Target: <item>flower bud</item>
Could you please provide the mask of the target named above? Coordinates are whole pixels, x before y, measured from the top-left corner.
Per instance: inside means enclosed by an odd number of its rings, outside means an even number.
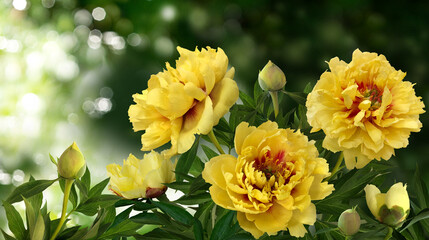
[[[57,166],[59,175],[64,178],[69,179],[74,179],[79,178],[82,176],[85,171],[86,163],[84,157],[75,142],[73,142],[73,144],[64,151],[60,157],[58,161],[58,165]]]
[[[258,81],[260,86],[263,90],[270,91],[277,91],[281,89],[285,86],[286,82],[286,78],[285,75],[281,69],[276,65],[270,61],[265,65],[265,67],[259,72]]]
[[[144,155],[143,159],[137,159],[134,155],[130,154],[128,158],[123,162],[123,166],[116,164],[109,164],[107,167],[107,173],[110,179],[109,189],[117,195],[127,199],[148,198],[155,198],[165,193],[167,188],[163,183],[172,183],[175,179],[175,173],[174,175],[175,164],[167,157],[162,154],[153,151]]]
[[[367,185],[364,189],[366,193],[366,199],[368,207],[377,220],[383,223],[392,227],[397,227],[401,225],[406,218],[409,212],[410,208],[410,203],[408,194],[406,190],[406,186],[399,182],[395,184],[389,189],[387,193],[380,193],[379,189],[373,185]]]
[[[341,231],[347,236],[349,236],[353,235],[359,231],[361,223],[361,220],[359,215],[355,209],[353,208],[354,209],[349,209],[344,211],[340,216],[338,220],[338,226]]]

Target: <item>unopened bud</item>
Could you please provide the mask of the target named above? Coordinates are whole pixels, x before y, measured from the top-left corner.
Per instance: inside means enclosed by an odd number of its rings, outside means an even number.
[[[341,231],[346,235],[349,236],[353,235],[359,231],[361,223],[361,220],[359,215],[355,209],[348,209],[343,212],[340,216],[338,220],[338,226]]]
[[[80,178],[83,174],[85,170],[86,163],[84,157],[75,142],[73,142],[73,144],[65,150],[59,158],[57,168],[58,166],[58,172],[61,177],[68,179],[73,179]]]
[[[259,72],[258,81],[260,86],[263,90],[270,91],[276,91],[280,90],[284,87],[286,83],[286,79],[285,75],[281,69],[276,65],[270,61],[265,65],[265,67]]]

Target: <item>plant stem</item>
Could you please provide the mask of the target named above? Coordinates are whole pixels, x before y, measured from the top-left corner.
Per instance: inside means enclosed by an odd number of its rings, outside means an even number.
[[[328,181],[329,181],[332,176],[338,171],[344,159],[344,155],[342,151],[332,171],[330,176],[325,180]]]
[[[269,91],[270,94],[272,99],[274,110],[275,117],[276,119],[279,111],[278,96],[277,91]]]
[[[64,192],[64,196],[62,210],[61,217],[57,227],[50,239],[50,240],[54,240],[58,234],[62,227],[66,219],[67,204],[68,204],[69,197],[72,185],[73,185],[74,179],[66,179],[65,184]]]
[[[392,227],[388,227],[388,231],[384,239],[384,240],[388,240],[392,237],[393,229]]]
[[[211,141],[215,146],[217,149],[221,154],[225,154],[225,153],[221,147],[213,131],[213,128],[208,134],[209,137]]]

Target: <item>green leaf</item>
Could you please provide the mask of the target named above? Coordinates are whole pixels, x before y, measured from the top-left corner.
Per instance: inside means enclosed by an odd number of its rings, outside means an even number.
[[[109,180],[111,179],[107,178],[106,179],[94,186],[89,192],[88,197],[90,198],[100,196],[102,192],[106,187],[109,182]]]
[[[213,150],[207,146],[203,145],[202,144],[202,148],[204,152],[207,157],[208,161],[209,160],[214,157],[218,156],[219,154],[217,153]]]
[[[417,164],[416,167],[416,168],[413,181],[414,183],[412,186],[414,187],[420,208],[427,208],[429,205],[429,196],[427,187],[424,181],[421,176],[420,170]]]
[[[199,190],[208,190],[208,189],[210,186],[210,184],[206,183],[206,181],[202,178],[202,174],[200,174],[196,179],[192,181],[189,191],[189,194],[192,194]]]
[[[5,201],[11,204],[17,202],[22,201],[22,197],[28,198],[32,196],[42,192],[47,188],[53,184],[57,179],[53,180],[37,180],[24,183],[16,188],[14,190]]]
[[[133,236],[137,239],[146,240],[174,240],[181,239],[161,229],[157,228],[153,230],[143,235],[137,235]]]
[[[80,181],[84,184],[82,185],[86,186],[86,189],[90,189],[91,179],[91,177],[90,172],[88,167],[86,167],[86,170],[84,174],[81,178]]]
[[[292,99],[297,103],[305,106],[307,95],[306,93],[300,92],[290,92],[282,90],[282,92]]]
[[[204,168],[204,164],[198,156],[196,156],[189,171],[189,173],[195,176],[196,176],[200,175]]]
[[[254,99],[249,96],[245,93],[241,91],[239,91],[239,97],[242,101],[244,105],[249,107],[255,109],[256,106],[255,105]]]
[[[1,231],[5,240],[16,240],[16,239],[6,233],[1,229]]]
[[[18,240],[25,239],[27,235],[27,230],[25,229],[23,221],[20,215],[16,209],[8,202],[3,202],[3,205],[5,210],[9,228],[10,230]]]
[[[186,211],[186,210],[179,206],[174,204],[162,202],[154,202],[152,203],[156,206],[162,211],[171,217],[175,220],[182,223],[190,225],[193,223],[194,219],[191,214]]]
[[[162,214],[158,213],[152,213],[144,212],[139,214],[138,214],[130,218],[131,221],[142,224],[147,224],[162,225],[166,225],[170,224],[170,220]]]
[[[414,224],[422,220],[427,219],[429,218],[429,208],[426,208],[421,211],[415,216],[414,216],[408,224],[399,231],[401,232],[410,227]]]
[[[76,210],[77,211],[89,216],[92,216],[96,214],[99,207],[102,208],[106,208],[106,207],[114,205],[121,198],[115,195],[99,195],[101,196],[91,198],[82,203],[82,202],[79,204]]]
[[[312,82],[309,82],[304,89],[303,92],[307,94],[311,92],[313,88],[313,86]]]
[[[188,193],[191,186],[191,183],[189,182],[173,182],[171,183],[164,183],[164,185],[170,188],[175,189],[181,191],[185,193]]]
[[[189,171],[192,165],[192,164],[196,157],[198,146],[199,140],[199,136],[196,141],[194,143],[190,150],[189,150],[185,153],[181,155],[177,163],[175,171],[176,173],[176,180],[179,182],[184,180],[183,176],[177,173],[185,174],[186,175]]]
[[[126,220],[127,219],[129,219],[129,215],[132,210],[133,210],[133,206],[130,207],[123,211],[115,217],[114,221],[113,222],[109,227],[109,229],[114,227],[120,223]]]
[[[121,222],[113,227],[109,228],[106,232],[101,235],[100,238],[111,239],[115,237],[131,236],[131,235],[135,234],[135,232],[143,226],[139,223],[133,222],[132,220],[128,219],[123,219],[125,220]]]
[[[222,240],[233,234],[235,232],[231,232],[232,227],[231,229],[232,222],[234,218],[235,212],[231,211],[227,213],[227,214],[220,218],[220,220],[216,223],[214,227],[211,235],[210,240]]]
[[[203,240],[204,236],[203,230],[201,222],[197,219],[196,219],[193,225],[193,230],[195,239],[198,240]]]
[[[95,237],[98,235],[98,231],[100,227],[100,225],[103,221],[104,217],[105,217],[106,213],[105,209],[100,209],[96,218],[94,221],[93,225],[89,228],[88,232],[81,238],[84,239],[90,239]]]
[[[43,238],[45,234],[45,224],[44,219],[39,209],[38,217],[37,218],[33,231],[30,232],[31,238],[32,239],[36,240],[37,239],[43,239]]]
[[[57,162],[51,154],[49,154],[49,155],[51,162],[55,164],[56,166],[57,164]]]
[[[76,179],[75,182],[76,185],[79,190],[80,197],[81,203],[87,200],[88,198],[88,192],[89,188],[87,188],[86,184],[85,184],[81,181],[78,179]]]
[[[211,200],[211,197],[209,193],[203,193],[199,194],[185,195],[175,201],[174,202],[185,205],[189,205],[200,204],[207,202]]]
[[[155,208],[155,206],[149,203],[142,202],[138,202],[133,205],[133,209],[137,211],[144,211],[149,210]]]

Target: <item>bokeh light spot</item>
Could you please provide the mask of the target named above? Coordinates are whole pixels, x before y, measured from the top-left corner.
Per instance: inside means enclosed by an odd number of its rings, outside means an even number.
[[[104,20],[106,16],[106,10],[105,12],[104,8],[100,7],[95,7],[97,8],[94,8],[92,12],[92,16],[95,20],[100,21]]]

